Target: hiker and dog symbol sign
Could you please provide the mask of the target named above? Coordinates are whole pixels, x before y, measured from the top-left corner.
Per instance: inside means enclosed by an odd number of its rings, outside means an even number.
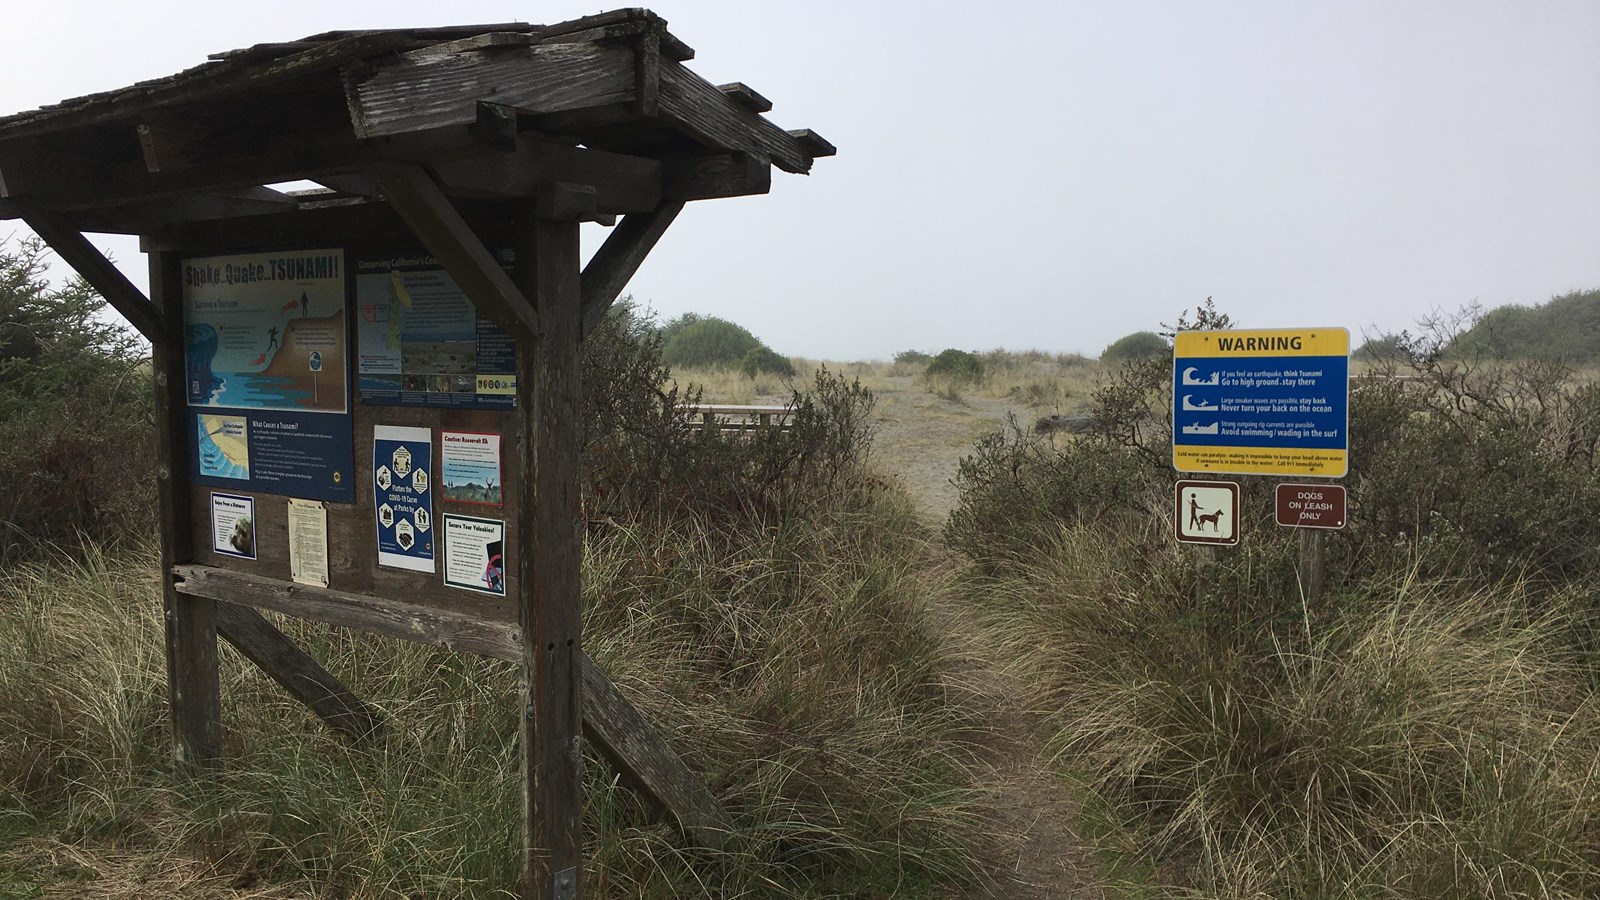
[[[1174,521],[1176,539],[1180,542],[1232,546],[1239,543],[1238,513],[1239,503],[1239,485],[1235,482],[1200,480],[1179,480],[1176,485],[1176,503]]]

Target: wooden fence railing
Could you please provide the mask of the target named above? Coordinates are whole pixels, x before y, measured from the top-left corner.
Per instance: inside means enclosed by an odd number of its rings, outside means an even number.
[[[791,406],[781,405],[697,404],[688,408],[693,416],[699,417],[700,427],[708,430],[717,429],[722,430],[743,431],[774,427],[786,431],[791,425],[790,417],[793,411]]]

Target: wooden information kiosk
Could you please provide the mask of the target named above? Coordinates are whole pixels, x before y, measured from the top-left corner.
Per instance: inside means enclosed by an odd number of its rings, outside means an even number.
[[[382,717],[262,616],[260,609],[522,663],[525,897],[582,896],[582,734],[699,842],[719,844],[729,824],[716,799],[582,650],[579,347],[687,201],[766,193],[773,167],[799,174],[835,148],[810,131],[783,131],[762,116],[772,104],[742,84],[711,85],[682,65],[694,54],[650,11],[624,10],[551,26],[516,24],[326,34],[226,53],[177,75],[0,119],[0,218],[24,220],[152,343],[157,395],[160,512],[171,711],[177,757],[201,772],[220,763],[219,634],[337,730],[357,741],[383,727]],[[82,234],[138,234],[150,261],[148,300]],[[582,222],[615,226],[586,267],[579,253]],[[268,187],[302,179],[323,188],[287,193]]]

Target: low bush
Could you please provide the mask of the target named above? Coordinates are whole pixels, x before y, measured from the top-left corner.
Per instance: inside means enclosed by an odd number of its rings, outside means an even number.
[[[984,373],[983,363],[976,354],[951,348],[947,348],[934,357],[929,363],[926,370],[928,375],[945,377],[952,380],[973,383],[981,380]]]
[[[1102,362],[1112,364],[1158,357],[1170,357],[1172,353],[1172,345],[1153,331],[1140,331],[1126,335],[1107,346],[1100,356]]]
[[[1600,389],[1558,363],[1467,361],[1441,352],[1454,338],[1438,328],[1405,339],[1401,354],[1373,367],[1353,383],[1350,405],[1350,471],[1346,480],[1353,514],[1330,565],[1334,579],[1406,564],[1421,547],[1430,574],[1474,575],[1490,581],[1516,575],[1559,580],[1600,569],[1600,520],[1588,512],[1600,503]],[[1000,559],[1052,534],[1061,525],[1120,514],[1169,515],[1175,474],[1171,466],[1171,373],[1164,359],[1128,362],[1105,378],[1089,397],[1090,429],[1078,437],[1041,434],[1013,426],[978,443],[956,476],[962,500],[946,527],[947,540],[976,559]],[[1286,540],[1271,524],[1271,486],[1266,479],[1245,478],[1241,514],[1262,525],[1256,541]]]
[[[616,306],[586,342],[583,358],[585,386],[585,432],[584,505],[590,521],[668,521],[686,515],[725,520],[776,521],[796,515],[815,500],[825,505],[874,479],[864,470],[871,443],[870,415],[875,399],[861,384],[820,367],[805,390],[791,387],[789,427],[741,433],[702,429],[692,420],[688,408],[699,401],[699,390],[677,387],[662,359],[659,335],[630,303]]]
[[[740,373],[746,378],[755,379],[760,375],[767,374],[790,378],[796,376],[796,369],[791,360],[763,345],[749,350],[745,355],[739,366]]]
[[[737,368],[750,351],[763,346],[762,342],[743,327],[722,318],[687,314],[667,324],[662,331],[661,357],[664,363],[671,368]]]

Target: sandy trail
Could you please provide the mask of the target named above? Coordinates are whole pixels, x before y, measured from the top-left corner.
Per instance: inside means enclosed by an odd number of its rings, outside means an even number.
[[[1021,707],[1016,674],[1006,669],[979,616],[962,604],[958,596],[942,595],[930,611],[947,635],[955,686],[986,713],[979,741],[982,752],[980,782],[987,786],[983,804],[992,825],[996,869],[981,887],[986,896],[1011,900],[1056,900],[1103,897],[1096,885],[1094,860],[1075,830],[1081,805],[1075,793],[1057,777],[1041,751],[1045,741],[1033,717]],[[1004,425],[1008,412],[1026,424],[1031,414],[1000,399],[965,395],[957,401],[926,392],[909,377],[890,378],[887,384],[875,385],[878,429],[874,443],[874,463],[905,481],[929,525],[938,530],[958,502],[955,477],[960,459],[970,453],[975,439]],[[954,555],[941,560],[940,565],[960,566]]]

